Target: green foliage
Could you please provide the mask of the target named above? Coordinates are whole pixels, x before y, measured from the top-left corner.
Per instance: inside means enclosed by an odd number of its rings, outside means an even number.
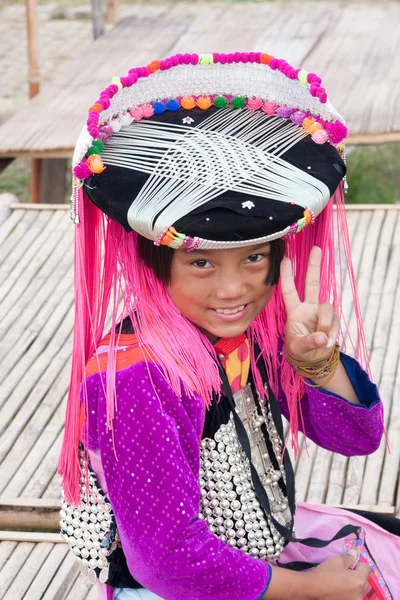
[[[30,202],[30,172],[29,161],[24,159],[16,159],[0,174],[0,193],[11,193],[15,195],[20,202]]]
[[[369,204],[392,204],[400,201],[400,144],[383,144],[385,145],[349,147],[347,161],[347,176],[349,188],[346,198],[346,203]]]

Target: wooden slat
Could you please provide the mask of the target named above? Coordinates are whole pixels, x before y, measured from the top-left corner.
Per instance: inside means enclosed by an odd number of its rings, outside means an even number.
[[[20,577],[22,567],[28,559],[34,548],[34,544],[28,541],[24,541],[16,545],[14,550],[6,562],[0,565],[0,578],[1,582],[0,591],[0,600],[6,597],[6,595],[15,580]],[[8,545],[9,542],[20,541],[8,538],[3,535],[3,532],[0,531],[0,541],[2,546],[2,540],[5,540]]]
[[[21,567],[17,577],[16,577],[4,596],[4,600],[15,600],[15,598],[29,598],[26,594],[37,574],[38,567],[47,557],[53,548],[53,544],[49,543],[43,543],[39,544],[36,544],[24,563]]]

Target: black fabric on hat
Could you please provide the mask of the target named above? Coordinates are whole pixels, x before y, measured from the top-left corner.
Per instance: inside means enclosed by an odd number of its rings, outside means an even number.
[[[302,217],[305,207],[228,190],[204,205],[192,211],[173,224],[179,233],[219,241],[234,241],[258,238],[281,231]],[[106,214],[121,224],[127,231],[131,230],[127,218],[129,208],[148,178],[148,174],[130,169],[108,165],[101,174],[92,175],[84,182],[84,189],[89,198]],[[346,171],[345,165],[336,148],[327,143],[320,145],[312,141],[311,136],[306,136],[280,157],[324,183],[332,195],[338,186]],[[194,122],[186,125],[188,129],[195,127],[217,110],[213,107],[206,111],[197,108],[188,111],[183,109],[173,112],[168,111],[160,115],[153,115],[151,121],[174,123],[183,126],[182,119],[189,116]],[[282,118],[282,126],[286,126],[288,121]]]

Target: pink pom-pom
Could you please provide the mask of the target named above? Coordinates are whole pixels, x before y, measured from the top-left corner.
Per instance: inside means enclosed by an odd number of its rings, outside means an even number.
[[[178,65],[179,63],[179,59],[177,55],[175,55],[171,57],[171,60],[172,64],[174,67]]]
[[[93,139],[97,139],[99,136],[99,129],[98,127],[90,126],[87,127],[88,132]]]
[[[226,64],[227,62],[227,55],[225,54],[220,54],[219,56],[219,60],[220,64]]]
[[[322,80],[321,78],[314,73],[310,72],[312,73],[308,73],[307,78],[307,82],[310,84],[314,83],[317,84],[321,84]]]
[[[326,143],[328,139],[328,135],[326,131],[323,129],[321,129],[317,131],[312,135],[312,139],[315,143],[319,144],[323,144]]]
[[[242,54],[241,52],[241,62],[245,64],[249,62],[249,56],[247,52],[243,52]]]
[[[135,82],[133,78],[134,77],[128,76],[125,79],[125,87],[132,87],[132,84],[133,86]]]
[[[185,53],[183,57],[183,61],[185,65],[186,64],[189,65],[191,61],[191,55],[187,53]]]
[[[172,66],[171,60],[168,58],[166,58],[165,61],[165,66],[166,70],[169,70]]]
[[[183,64],[183,58],[184,60],[183,54],[179,53],[178,53],[175,55],[178,61],[178,64]]]
[[[99,102],[102,106],[104,110],[107,110],[110,106],[110,99],[106,97],[102,97],[104,98],[101,98],[100,102]]]
[[[91,175],[91,172],[89,167],[86,161],[86,159],[83,159],[80,164],[74,167],[73,172],[76,178],[83,180],[87,178]]]
[[[301,126],[306,115],[304,112],[300,111],[295,111],[294,113],[290,115],[290,118],[293,123],[299,126]]]
[[[193,65],[197,65],[199,61],[199,55],[197,54],[192,54],[191,57],[191,64]]]
[[[152,105],[150,104],[146,104],[141,107],[143,116],[145,118],[149,118],[153,116],[154,114],[154,109]]]
[[[278,108],[278,105],[274,102],[270,102],[266,101],[262,106],[262,110],[267,114],[270,115],[275,114]]]
[[[261,108],[263,104],[263,100],[261,98],[257,97],[255,98],[248,98],[246,102],[247,107],[251,110],[257,110]]]
[[[248,55],[248,59],[250,63],[254,63],[256,60],[256,56],[255,52],[250,52]]]
[[[348,133],[348,129],[344,124],[339,121],[332,123],[327,123],[326,128],[330,138],[330,140],[333,144],[337,144],[347,137]]]
[[[274,70],[276,70],[278,67],[278,59],[274,58],[272,58],[269,63],[269,67]]]
[[[228,64],[232,64],[234,61],[234,54],[232,53],[228,53],[227,58],[227,62]]]
[[[108,88],[113,96],[117,93],[119,89],[117,85],[115,84],[111,84]]]
[[[135,107],[130,110],[130,114],[134,121],[138,121],[142,119],[143,117],[143,112],[142,107],[138,106],[139,107]]]
[[[316,97],[319,89],[319,85],[312,84],[309,89],[310,94],[314,97]]]
[[[218,53],[212,53],[213,59],[214,64],[218,64],[220,61],[220,54]]]
[[[235,52],[234,55],[234,61],[235,63],[239,63],[241,60],[241,53],[239,52]]]

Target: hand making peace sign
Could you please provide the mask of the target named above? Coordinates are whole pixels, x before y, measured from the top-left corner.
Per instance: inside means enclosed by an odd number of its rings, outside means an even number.
[[[291,260],[285,257],[281,263],[280,275],[281,287],[287,314],[287,319],[285,337],[285,349],[288,355],[299,361],[316,361],[328,355],[337,338],[340,328],[340,319],[329,302],[318,303],[320,287],[320,274],[322,251],[315,245],[310,252],[306,276],[304,302],[300,300],[294,281]]]

